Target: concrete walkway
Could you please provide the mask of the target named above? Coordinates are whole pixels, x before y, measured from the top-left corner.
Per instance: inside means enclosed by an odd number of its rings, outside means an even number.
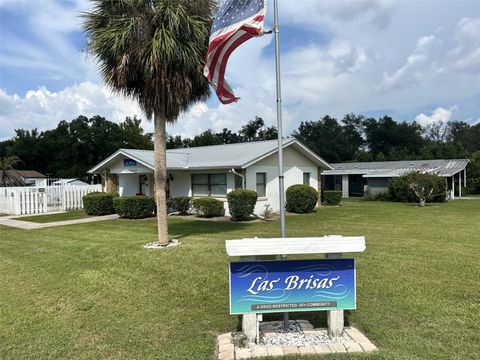
[[[62,226],[103,221],[108,220],[112,220],[120,218],[116,213],[115,215],[98,216],[87,218],[72,220],[61,221],[45,223],[38,223],[25,221],[15,220],[11,218],[15,217],[19,216],[12,216],[0,217],[0,225],[22,229],[27,230],[31,230]]]

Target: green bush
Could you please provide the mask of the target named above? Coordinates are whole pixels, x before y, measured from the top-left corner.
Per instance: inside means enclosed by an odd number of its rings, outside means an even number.
[[[91,215],[99,216],[104,215],[114,214],[115,212],[113,204],[113,199],[119,195],[115,193],[109,193],[93,192],[86,195],[82,197],[84,210],[86,214]]]
[[[174,197],[176,198],[172,198],[167,201],[167,207],[173,211],[173,212],[177,212],[181,214],[181,215],[185,215],[189,214],[190,209],[192,205],[192,199],[189,197]]]
[[[288,188],[286,192],[286,207],[287,211],[297,213],[306,213],[312,211],[315,207],[318,201],[318,192],[313,187],[306,185],[299,184],[297,185],[293,185]]]
[[[342,191],[332,190],[327,190],[323,192],[323,203],[326,205],[338,205],[341,203],[342,197]]]
[[[207,217],[205,218],[213,217],[224,216],[224,205],[222,201],[212,198],[197,198],[199,199],[194,199],[192,203],[195,214],[200,217]]]
[[[408,184],[403,177],[397,177],[395,178],[391,178],[389,182],[388,191],[389,197],[392,201],[399,202],[416,202],[416,197],[414,193],[410,188]]]
[[[128,219],[139,219],[151,217],[155,214],[155,209],[156,207],[154,199],[152,197],[144,196],[127,196],[125,197],[118,197],[113,199],[113,204],[116,212],[120,217]]]
[[[258,196],[256,192],[251,190],[244,189],[240,190],[234,190],[227,194],[228,205],[231,216],[233,220],[246,220],[253,214],[255,206]]]
[[[415,192],[411,189],[410,184],[413,180],[420,182],[425,189],[432,189],[432,193],[425,202],[445,202],[447,198],[447,183],[446,179],[433,174],[427,174],[412,172],[399,177],[390,179],[389,184],[388,193],[390,200],[398,202],[416,202],[419,200]]]

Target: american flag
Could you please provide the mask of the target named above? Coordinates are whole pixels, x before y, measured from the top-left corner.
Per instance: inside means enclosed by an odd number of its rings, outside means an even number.
[[[264,32],[263,27],[266,9],[266,0],[226,0],[220,9],[213,23],[208,49],[204,74],[208,79],[214,88],[220,101],[224,104],[228,104],[237,101],[239,98],[234,95],[233,91],[224,78],[227,62],[230,55],[236,48],[246,41],[254,37],[261,36]]]

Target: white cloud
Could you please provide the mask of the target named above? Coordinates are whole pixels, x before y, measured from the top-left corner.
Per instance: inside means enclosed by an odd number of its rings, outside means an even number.
[[[5,91],[0,89],[0,138],[6,138],[12,135],[15,129],[20,128],[28,129],[37,128],[44,130],[52,128],[61,120],[71,120],[80,115],[90,116],[99,115],[103,116],[110,120],[118,122],[123,121],[126,116],[136,115],[141,118],[145,118],[137,103],[131,100],[115,94],[105,87],[88,82],[84,82],[54,93],[44,87],[30,91],[23,97],[13,94],[9,94]]]
[[[423,126],[425,126],[436,123],[446,123],[452,119],[453,113],[457,110],[457,106],[453,106],[447,109],[439,107],[433,111],[431,115],[429,116],[422,113],[416,116],[415,119],[416,122]]]

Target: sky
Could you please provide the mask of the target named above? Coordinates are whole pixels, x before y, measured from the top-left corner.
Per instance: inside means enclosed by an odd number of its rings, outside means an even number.
[[[349,113],[378,117],[388,115],[397,120],[417,121],[423,125],[438,121],[461,120],[474,124],[480,121],[480,0],[320,0],[279,0],[282,83],[284,119],[284,136],[292,132],[301,122],[318,120],[327,114],[340,118]],[[136,102],[113,93],[102,84],[94,59],[85,53],[85,39],[79,14],[90,7],[89,0],[0,0],[0,139],[12,138],[17,128],[46,130],[55,127],[60,120],[71,120],[82,114],[88,116],[101,115],[117,123],[132,115],[145,118]],[[207,129],[219,131],[224,128],[236,130],[256,116],[261,116],[269,126],[276,124],[275,68],[273,35],[266,35],[247,42],[235,51],[229,61],[226,77],[241,100],[235,104],[223,105],[213,96],[206,102],[195,104],[168,128],[168,133],[191,137]],[[271,28],[273,21],[273,0],[268,0],[266,28]],[[146,131],[152,131],[152,124],[144,121]]]

